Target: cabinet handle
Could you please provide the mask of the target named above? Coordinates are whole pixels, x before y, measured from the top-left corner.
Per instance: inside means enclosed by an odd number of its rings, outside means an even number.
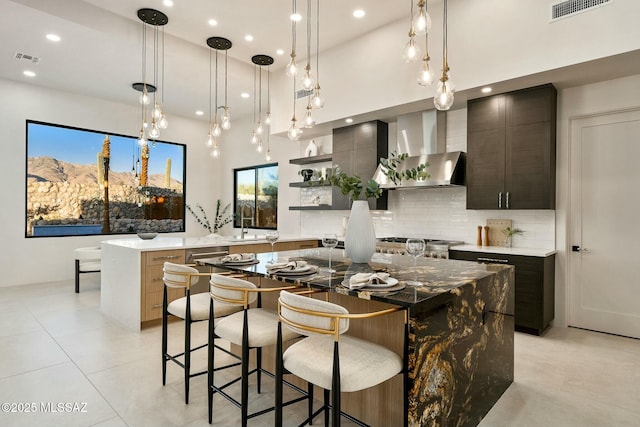
[[[173,255],[169,256],[159,256],[151,258],[155,261],[156,260],[163,260],[174,259],[179,258],[179,255]]]
[[[499,192],[498,203],[498,208],[501,209],[502,207],[502,192]]]
[[[510,194],[509,192],[506,192],[506,208],[508,209],[510,208],[509,204]]]
[[[499,263],[509,263],[509,260],[503,259],[499,259],[482,257],[478,257],[477,260],[479,262]]]
[[[228,250],[223,250],[221,251],[210,252],[202,253],[194,253],[189,256],[190,260],[195,260],[200,258],[216,256],[223,255],[227,255],[229,254]]]
[[[163,281],[163,278],[154,278],[150,280],[153,282],[162,281]]]
[[[162,306],[162,304],[156,304],[151,306],[153,307],[151,308],[161,308]]]

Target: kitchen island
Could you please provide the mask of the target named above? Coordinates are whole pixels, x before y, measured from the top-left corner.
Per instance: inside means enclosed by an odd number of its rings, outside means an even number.
[[[136,331],[147,325],[158,324],[161,315],[163,288],[163,265],[165,261],[177,263],[192,263],[200,257],[222,255],[241,252],[263,252],[271,249],[271,245],[261,238],[210,237],[194,238],[159,237],[149,240],[143,240],[138,237],[101,241],[102,255],[101,284],[101,310],[110,317],[129,329]],[[280,238],[276,245],[276,249],[285,250],[317,247],[317,239],[293,236]],[[168,294],[170,301],[185,295],[181,289],[170,289]],[[195,292],[208,291],[208,282],[203,278],[194,290]]]
[[[272,254],[258,255],[259,265],[226,267],[259,277],[263,286],[270,286],[271,281],[293,282],[329,291],[331,301],[344,305],[352,311],[367,311],[389,305],[406,307],[409,313],[408,364],[408,382],[403,389],[398,377],[369,391],[345,394],[343,409],[373,426],[402,426],[406,421],[409,426],[476,426],[513,381],[514,363],[514,267],[419,257],[415,271],[412,258],[402,255],[376,254],[368,264],[352,264],[342,250],[334,250],[332,266],[337,272],[329,274],[327,267],[328,249],[318,248],[299,251],[276,252],[276,262],[303,260],[317,268],[312,274],[300,276],[281,276],[268,274],[267,266]],[[383,320],[360,327],[353,321],[348,333],[384,343],[402,355],[403,320],[398,316],[395,322]],[[398,281],[398,286],[387,291],[352,290],[342,285],[356,272],[387,272]],[[402,397],[408,393],[409,411],[403,414]],[[218,258],[200,262],[218,266]],[[416,277],[424,286],[417,287],[410,284]]]

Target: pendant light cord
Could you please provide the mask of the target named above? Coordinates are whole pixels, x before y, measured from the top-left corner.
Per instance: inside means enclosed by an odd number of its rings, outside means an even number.
[[[319,44],[320,38],[319,40],[320,29],[319,25],[320,7],[320,0],[317,0],[317,5],[316,26],[316,82],[320,83],[319,82],[319,48],[320,42]]]
[[[307,0],[307,68],[310,68],[311,45],[311,0]]]
[[[213,122],[217,123],[217,119],[218,99],[218,51],[216,48],[215,59],[215,101],[214,99],[215,107],[214,113],[215,115],[215,121]]]
[[[225,93],[224,98],[225,112],[227,107],[228,109],[227,98],[228,78],[228,49],[226,49],[225,52]]]
[[[212,117],[212,50],[210,47],[209,52],[209,133],[211,133]]]

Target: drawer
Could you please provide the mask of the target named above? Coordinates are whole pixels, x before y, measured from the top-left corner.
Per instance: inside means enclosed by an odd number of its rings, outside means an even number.
[[[156,251],[143,253],[147,259],[142,262],[148,266],[157,265],[163,266],[164,262],[180,263],[184,263],[184,250],[167,250],[165,251]]]
[[[163,283],[163,264],[159,265],[154,265],[148,266],[145,270],[144,284],[145,286],[145,293],[156,292],[162,292],[164,284]]]
[[[144,308],[143,306],[144,317],[143,321],[153,320],[162,318],[162,313],[163,291],[158,292],[149,292],[144,297]],[[184,296],[184,290],[180,289],[168,289],[168,298],[170,302]]]

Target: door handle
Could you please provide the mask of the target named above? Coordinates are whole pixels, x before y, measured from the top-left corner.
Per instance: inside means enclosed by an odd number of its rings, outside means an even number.
[[[590,251],[586,248],[583,248],[578,245],[572,245],[572,251],[575,252],[582,252],[587,253]]]
[[[509,192],[506,192],[506,208],[508,209],[510,208],[509,204],[510,194]]]
[[[498,199],[498,208],[501,209],[502,207],[502,192],[499,192]]]

